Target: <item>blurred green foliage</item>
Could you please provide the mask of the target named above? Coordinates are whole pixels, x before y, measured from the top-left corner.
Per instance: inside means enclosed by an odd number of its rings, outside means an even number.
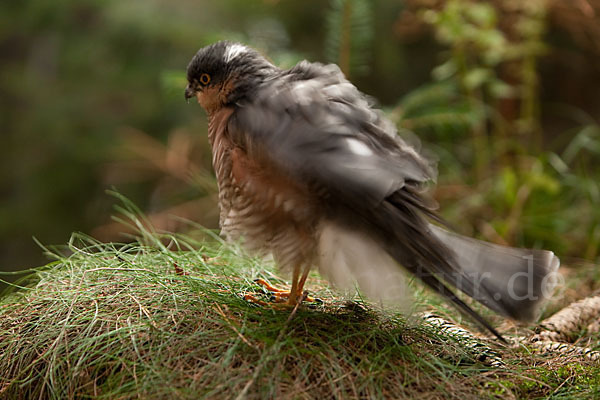
[[[104,192],[113,187],[139,204],[153,222],[164,229],[178,229],[166,215],[177,214],[215,228],[216,212],[204,113],[197,105],[183,102],[186,63],[200,47],[220,39],[240,40],[261,50],[278,65],[288,67],[302,59],[337,62],[359,88],[379,100],[402,131],[414,131],[427,149],[440,159],[438,196],[444,216],[468,233],[496,242],[549,248],[561,254],[596,260],[600,244],[600,195],[598,163],[600,156],[600,59],[600,50],[578,41],[567,24],[583,27],[600,14],[600,4],[589,2],[599,12],[587,16],[574,6],[560,9],[561,17],[572,11],[575,20],[556,19],[553,7],[564,7],[544,0],[478,2],[474,0],[343,0],[294,2],[281,0],[168,1],[33,0],[0,4],[0,116],[2,123],[0,194],[0,271],[42,263],[41,254],[30,237],[35,236],[43,243],[63,243],[72,231],[90,232],[105,240],[119,240],[118,229],[109,223],[113,199]],[[564,54],[578,61],[577,68],[566,64]]]
[[[107,221],[113,199],[105,195],[105,190],[115,185],[151,211],[165,207],[161,200],[152,194],[160,178],[157,174],[131,178],[123,170],[114,182],[114,173],[107,176],[107,165],[130,154],[120,129],[132,127],[163,143],[174,129],[183,127],[198,136],[199,141],[205,142],[205,122],[202,110],[184,103],[182,92],[185,67],[197,49],[216,40],[225,38],[251,42],[284,59],[290,41],[280,19],[312,20],[316,13],[314,8],[299,12],[293,6],[281,11],[281,16],[272,15],[273,6],[262,2],[230,1],[217,2],[203,1],[127,1],[65,0],[57,2],[35,1],[3,2],[0,8],[0,42],[2,65],[0,75],[0,98],[4,144],[0,149],[3,167],[0,173],[0,270],[43,261],[32,236],[45,243],[63,242],[73,230],[89,231]],[[197,191],[192,190],[183,197],[194,196]]]
[[[445,210],[450,220],[461,221],[466,217],[475,232],[491,241],[513,245],[550,248],[558,253],[595,260],[598,255],[598,227],[600,223],[600,210],[595,199],[588,194],[600,191],[598,171],[584,149],[594,153],[599,126],[592,115],[584,126],[573,126],[570,132],[560,134],[567,142],[557,146],[551,146],[552,135],[543,135],[543,103],[538,65],[550,50],[550,45],[544,42],[547,22],[547,10],[551,3],[541,0],[517,3],[510,0],[486,3],[464,0],[450,0],[439,3],[437,8],[423,7],[415,0],[420,17],[431,26],[438,41],[446,47],[444,61],[432,70],[433,82],[411,92],[400,101],[396,115],[399,125],[413,130],[423,137],[432,138],[450,154],[441,164],[447,169],[454,164],[455,173],[441,177],[454,183],[472,180],[474,187],[463,188],[450,199],[451,206]],[[467,164],[455,162],[466,144],[469,148],[464,153]],[[511,17],[510,27],[499,26],[499,21]],[[510,15],[498,3],[510,5]]]
[[[358,75],[365,75],[368,71],[368,62],[373,39],[374,23],[372,16],[372,3],[368,0],[332,0],[330,9],[326,19],[327,31],[325,45],[326,61],[338,64],[349,80]]]

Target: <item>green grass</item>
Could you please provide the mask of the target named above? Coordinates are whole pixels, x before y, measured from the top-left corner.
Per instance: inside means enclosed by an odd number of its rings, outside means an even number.
[[[515,349],[502,348],[484,339],[477,339],[501,352],[506,368],[485,365],[477,348],[451,333],[411,318],[380,310],[364,301],[341,299],[314,275],[309,281],[309,291],[324,300],[324,304],[299,307],[295,312],[254,305],[244,300],[241,295],[261,291],[252,280],[260,276],[281,285],[270,263],[243,255],[238,249],[228,247],[206,231],[202,239],[151,232],[145,228],[143,221],[133,219],[141,234],[132,244],[105,244],[77,234],[65,249],[52,251],[56,261],[33,271],[18,288],[0,298],[0,399],[93,399],[304,398],[534,398],[552,395],[557,398],[594,398],[600,394],[600,367],[590,362],[538,355],[524,345]],[[460,321],[460,315],[438,304],[435,308],[447,318]],[[426,307],[439,299],[417,292],[416,301]]]

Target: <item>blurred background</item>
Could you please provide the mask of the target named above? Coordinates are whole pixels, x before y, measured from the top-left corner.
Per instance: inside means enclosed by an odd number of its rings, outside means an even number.
[[[2,2],[0,6],[0,234],[0,270],[8,271],[37,266],[47,261],[32,237],[47,245],[67,242],[72,231],[81,231],[106,241],[123,241],[123,227],[111,220],[117,200],[105,192],[113,188],[136,203],[159,229],[175,231],[188,227],[173,215],[217,228],[216,190],[211,168],[204,113],[196,103],[186,104],[183,97],[186,64],[200,47],[221,39],[237,40],[258,48],[285,69],[302,59],[337,63],[360,90],[372,96],[398,126],[400,133],[439,159],[439,178],[435,194],[444,216],[461,231],[496,243],[549,248],[566,260],[598,261],[600,236],[600,0],[496,0],[492,1],[458,0],[224,0],[218,1],[178,0],[31,0]]]

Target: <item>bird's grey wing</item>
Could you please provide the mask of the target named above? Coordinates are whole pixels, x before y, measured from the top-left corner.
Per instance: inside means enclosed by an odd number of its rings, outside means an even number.
[[[432,178],[433,173],[428,162],[396,136],[395,131],[378,113],[370,108],[364,96],[353,86],[335,73],[313,76],[305,80],[278,79],[263,87],[251,102],[241,103],[229,120],[228,129],[232,141],[242,148],[252,161],[271,166],[292,181],[311,187],[320,195],[325,207],[331,207],[333,215],[328,215],[351,229],[370,234],[389,255],[433,289],[453,302],[462,310],[495,334],[501,337],[485,320],[457,297],[438,278],[439,272],[458,270],[446,247],[431,234],[428,224],[422,216],[430,214],[429,208],[415,189],[419,184]]]
[[[279,172],[295,180],[327,189],[330,195],[345,201],[360,200],[361,204],[377,204],[392,193],[403,187],[406,182],[425,182],[433,176],[429,163],[413,149],[398,138],[392,125],[380,116],[379,112],[370,108],[364,96],[351,84],[331,70],[332,66],[318,66],[326,72],[306,80],[295,80],[285,76],[261,87],[251,102],[242,103],[231,117],[228,128],[233,141],[244,148],[250,158],[263,161],[278,168]]]

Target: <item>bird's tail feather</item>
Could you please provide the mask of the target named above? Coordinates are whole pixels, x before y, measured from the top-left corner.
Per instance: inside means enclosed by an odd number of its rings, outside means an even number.
[[[450,250],[455,262],[459,269],[459,273],[452,273],[443,278],[451,284],[488,307],[501,314],[519,321],[532,321],[538,317],[540,305],[551,296],[556,282],[556,272],[560,264],[559,260],[552,252],[543,250],[513,248],[489,243],[459,235],[431,224],[430,231],[440,242]]]
[[[418,192],[405,187],[386,200],[378,212],[378,225],[385,233],[386,250],[393,258],[435,291],[450,300],[459,308],[497,336],[501,338],[498,332],[482,317],[459,298],[448,286],[455,287],[500,314],[521,321],[529,321],[536,318],[540,303],[551,295],[556,271],[559,265],[558,258],[550,251],[511,248],[492,244],[462,236],[427,222],[427,219],[441,220],[428,204],[424,203]]]

